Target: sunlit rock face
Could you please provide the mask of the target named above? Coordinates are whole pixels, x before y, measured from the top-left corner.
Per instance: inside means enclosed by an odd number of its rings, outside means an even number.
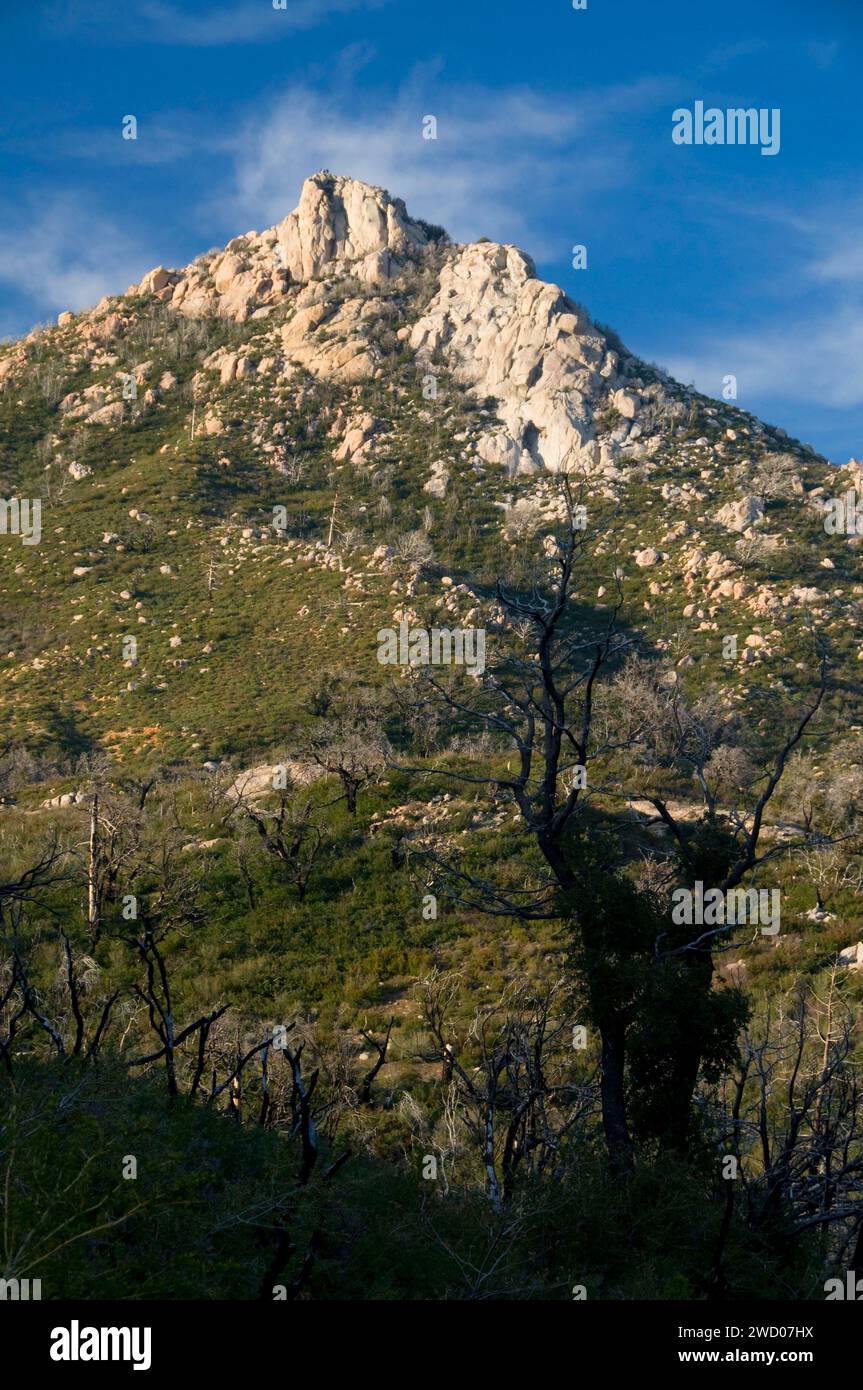
[[[598,468],[611,459],[617,448],[603,448],[594,436],[594,407],[618,381],[618,358],[586,313],[568,299],[560,288],[537,278],[530,258],[513,246],[483,243],[461,247],[441,273],[439,291],[410,333],[410,345],[421,356],[441,355],[456,377],[478,395],[494,398],[507,432],[485,446],[485,457],[502,463],[514,472],[543,468],[555,471]],[[638,396],[626,392],[628,419],[622,416],[622,438],[638,413]]]

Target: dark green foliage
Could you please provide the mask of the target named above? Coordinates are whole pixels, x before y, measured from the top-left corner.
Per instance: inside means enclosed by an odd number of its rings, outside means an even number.
[[[256,1299],[284,1228],[294,1248],[275,1282],[291,1288],[311,1247],[316,1254],[299,1296],[319,1300],[571,1300],[580,1284],[589,1299],[701,1299],[722,1210],[708,1178],[677,1160],[644,1165],[629,1186],[610,1181],[600,1157],[584,1152],[565,1154],[557,1184],[521,1192],[503,1216],[496,1216],[480,1193],[464,1189],[442,1196],[436,1183],[421,1179],[418,1156],[406,1165],[356,1156],[327,1184],[298,1189],[295,1151],[283,1138],[181,1100],[169,1106],[155,1081],[129,1081],[123,1068],[108,1063],[89,1068],[28,1065],[19,1068],[14,1087],[0,1082],[0,1167],[9,1175],[8,1246],[2,1277],[41,1278],[43,1299]],[[803,1246],[789,1259],[768,1231],[754,1238],[735,1223],[728,1252],[737,1298],[817,1297],[817,1266]],[[127,1156],[137,1157],[137,1179],[121,1177]]]

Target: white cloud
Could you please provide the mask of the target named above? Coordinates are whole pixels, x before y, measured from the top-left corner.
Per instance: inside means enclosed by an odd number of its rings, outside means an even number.
[[[263,112],[255,111],[243,122],[233,143],[235,170],[234,206],[243,225],[265,226],[281,220],[294,206],[303,180],[321,167],[385,187],[394,195],[402,197],[413,214],[443,225],[459,241],[480,237],[527,242],[534,255],[560,254],[565,241],[551,243],[539,234],[542,223],[557,222],[591,195],[627,184],[638,167],[618,120],[626,113],[656,105],[663,84],[653,80],[565,99],[524,89],[449,89],[445,95],[426,92],[418,75],[389,101],[326,95],[302,87],[292,89]],[[438,139],[422,139],[422,120],[435,115]]]
[[[721,396],[723,379],[728,373],[737,376],[741,405],[755,397],[772,402],[791,402],[842,409],[863,406],[863,306],[848,305],[841,309],[818,311],[809,316],[799,316],[789,321],[739,334],[721,334],[712,338],[709,345],[695,346],[688,354],[659,353],[663,365],[680,381],[693,382],[699,390],[714,396]]]
[[[811,268],[811,276],[816,280],[848,286],[863,286],[863,244],[859,232],[847,231],[843,229],[836,234],[833,245],[828,247],[824,254],[813,261]]]
[[[817,68],[825,70],[831,67],[840,53],[840,43],[836,40],[831,41],[811,41],[806,46],[806,52],[813,63]]]
[[[389,0],[289,0],[284,9],[274,10],[272,0],[232,0],[226,4],[206,3],[181,6],[166,0],[138,0],[135,6],[117,5],[110,0],[76,0],[54,20],[70,30],[81,31],[96,39],[104,38],[108,24],[111,42],[145,42],[178,46],[218,46],[242,43],[275,42],[297,31],[313,29],[328,19],[383,5]]]
[[[149,267],[146,254],[126,233],[67,195],[22,216],[5,209],[0,234],[0,282],[29,300],[35,312],[65,308],[77,310],[94,305],[105,293],[120,293]]]
[[[228,160],[227,178],[212,177],[213,194],[197,215],[212,243],[214,222],[230,234],[279,222],[296,204],[303,180],[323,166],[385,187],[405,200],[412,214],[444,225],[455,238],[469,241],[483,235],[518,242],[536,256],[559,256],[578,234],[568,223],[591,196],[633,180],[639,166],[617,124],[626,114],[653,105],[658,99],[655,79],[565,100],[523,89],[490,92],[478,87],[433,97],[434,73],[419,72],[389,101],[366,97],[362,110],[352,91],[351,70],[364,60],[363,49],[343,53],[338,97],[300,87],[234,121],[227,137],[223,129],[207,132],[200,117],[165,113],[154,118],[153,162],[196,149],[198,156]],[[146,223],[150,251],[109,217],[82,204],[70,191],[22,212],[10,208],[0,222],[0,279],[27,301],[32,314],[90,306],[106,293],[117,293],[171,253],[158,239],[158,226]],[[438,141],[422,140],[422,118],[429,113],[439,118]]]
[[[750,265],[758,270],[750,303],[745,282],[741,280],[736,291],[738,329],[712,328],[709,339],[700,324],[687,331],[678,327],[678,342],[648,349],[676,377],[715,397],[721,394],[724,375],[737,375],[742,405],[755,399],[772,409],[802,406],[851,411],[863,407],[863,246],[856,231],[863,208],[859,199],[836,187],[824,188],[813,201],[814,211],[764,204],[735,205],[724,209],[724,215],[752,221]],[[681,337],[690,345],[680,350]],[[774,307],[781,304],[781,319]]]

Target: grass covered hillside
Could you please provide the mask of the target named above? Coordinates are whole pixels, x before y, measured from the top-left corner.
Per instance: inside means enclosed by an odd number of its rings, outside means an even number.
[[[155,268],[138,286],[0,348],[0,1155],[9,1207],[0,1278],[41,1278],[45,1299],[823,1299],[825,1281],[863,1263],[863,1117],[860,1112],[863,825],[859,539],[843,497],[862,480],[728,402],[710,400],[634,357],[510,245],[456,245],[384,191],[324,171],[305,182],[297,211],[179,269]]]

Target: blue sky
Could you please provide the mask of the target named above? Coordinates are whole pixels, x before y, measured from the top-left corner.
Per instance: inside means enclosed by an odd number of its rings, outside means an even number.
[[[514,241],[533,254],[540,274],[559,283],[639,354],[717,396],[726,374],[738,377],[738,403],[806,440],[840,463],[863,454],[863,184],[861,180],[863,5],[859,0],[594,0],[581,12],[568,0],[288,0],[284,11],[265,0],[2,0],[0,82],[0,334],[18,335],[37,322],[125,288],[156,264],[179,265],[241,232],[274,224],[295,206],[302,178],[322,167],[387,186],[416,215],[444,225],[455,238]],[[700,100],[715,107],[780,108],[781,148],[773,158],[750,146],[677,146],[671,141],[672,111]],[[571,268],[574,244],[588,246],[588,269]],[[121,139],[122,118],[138,118],[138,140]],[[421,139],[425,115],[437,117],[438,140]]]

